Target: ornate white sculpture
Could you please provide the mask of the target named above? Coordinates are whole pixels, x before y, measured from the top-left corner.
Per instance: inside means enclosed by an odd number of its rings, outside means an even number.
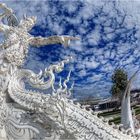
[[[64,44],[66,46],[68,45],[70,40],[77,40],[78,38],[67,36],[55,36],[47,38],[39,37],[33,37],[27,32],[34,26],[36,18],[34,17],[26,18],[19,22],[19,23],[14,15],[12,15],[12,10],[7,7],[3,4],[0,4],[0,7],[4,9],[5,13],[0,16],[5,19],[5,16],[10,17],[8,25],[1,23],[0,26],[0,30],[5,33],[6,38],[3,44],[1,44],[0,59],[0,140],[4,139],[9,140],[22,140],[24,139],[29,140],[33,139],[40,140],[38,139],[45,140],[69,139],[88,140],[118,140],[134,140],[138,138],[132,133],[128,131],[122,130],[118,130],[122,128],[114,125],[109,125],[107,120],[103,118],[98,118],[96,113],[94,115],[92,111],[88,111],[84,108],[81,108],[80,104],[75,105],[72,100],[70,100],[66,97],[70,97],[72,86],[69,90],[67,87],[67,82],[69,81],[70,73],[64,82],[59,81],[59,87],[55,88],[54,86],[55,78],[54,72],[60,72],[64,69],[64,64],[69,62],[69,59],[63,61],[55,65],[51,65],[42,72],[42,70],[38,75],[32,71],[27,69],[23,69],[22,66],[27,55],[29,45],[37,46],[38,47],[44,45],[58,43]],[[52,88],[52,93],[48,94],[44,94],[37,91],[33,91],[25,89],[25,81],[35,88],[40,89],[45,89]],[[48,81],[44,81],[43,77],[48,77]]]

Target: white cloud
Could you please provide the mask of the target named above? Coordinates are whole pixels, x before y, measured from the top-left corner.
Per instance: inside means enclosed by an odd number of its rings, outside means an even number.
[[[86,63],[85,61],[86,68],[94,69],[98,67],[99,65],[100,64],[95,61],[90,61],[92,62],[88,61]]]

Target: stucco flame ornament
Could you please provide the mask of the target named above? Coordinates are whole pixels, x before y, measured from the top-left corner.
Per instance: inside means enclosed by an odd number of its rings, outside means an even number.
[[[6,18],[9,24],[0,23],[0,29],[5,35],[5,41],[1,44],[0,59],[0,140],[53,140],[71,139],[86,140],[100,140],[98,139],[107,140],[134,140],[138,138],[132,133],[124,130],[119,131],[119,126],[111,125],[111,127],[108,123],[108,121],[103,118],[98,118],[96,113],[94,115],[92,111],[88,111],[84,108],[81,108],[79,104],[75,105],[72,100],[67,99],[71,95],[72,85],[70,89],[66,87],[70,77],[70,72],[64,82],[60,81],[58,84],[57,89],[54,85],[55,79],[55,73],[63,70],[65,64],[69,62],[69,59],[62,61],[55,65],[51,65],[43,71],[37,74],[31,70],[27,69],[23,69],[22,66],[27,55],[29,45],[38,47],[43,46],[50,44],[60,43],[65,46],[69,45],[70,40],[76,40],[79,38],[68,36],[54,36],[46,38],[40,37],[34,37],[27,32],[35,25],[36,18],[34,17],[25,18],[19,22],[11,9],[4,4],[0,4],[0,8],[3,8],[4,13],[0,15],[0,18]],[[46,90],[52,87],[52,92],[47,94],[41,93],[38,91],[27,90],[24,82],[28,82],[33,88]],[[47,76],[46,80],[43,79]]]

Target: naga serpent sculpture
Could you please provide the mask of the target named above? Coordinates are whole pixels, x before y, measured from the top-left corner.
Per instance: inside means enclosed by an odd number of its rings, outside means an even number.
[[[89,140],[127,140],[135,140],[139,138],[129,130],[126,131],[117,126],[113,124],[109,125],[107,120],[103,118],[99,118],[96,114],[83,108],[78,104],[74,104],[73,101],[68,99],[71,94],[71,90],[73,86],[69,89],[67,87],[67,83],[70,77],[70,72],[69,74],[64,82],[61,82],[61,78],[57,88],[54,87],[55,77],[54,72],[60,72],[64,69],[64,64],[69,62],[69,59],[61,61],[57,64],[49,66],[49,67],[37,74],[32,71],[33,70],[23,69],[22,66],[27,55],[29,45],[36,46],[36,47],[43,46],[50,44],[55,44],[60,43],[65,46],[69,45],[70,40],[78,40],[78,37],[64,36],[52,36],[47,38],[39,37],[34,37],[27,32],[35,25],[36,18],[34,17],[25,18],[19,22],[17,20],[13,13],[13,11],[4,4],[0,4],[0,7],[5,11],[4,14],[0,15],[1,19],[7,17],[8,19],[8,25],[1,23],[0,26],[0,31],[4,32],[5,36],[5,41],[1,44],[0,59],[0,140],[4,139],[5,140],[40,140],[64,140],[68,139]],[[48,94],[45,94],[38,91],[27,90],[24,82],[28,82],[34,88],[46,90],[52,87],[52,93]],[[44,81],[44,77],[48,77],[48,80]]]

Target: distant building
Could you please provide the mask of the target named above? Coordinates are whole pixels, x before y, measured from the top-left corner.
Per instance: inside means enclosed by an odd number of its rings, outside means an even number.
[[[113,99],[109,98],[105,99],[93,98],[95,99],[92,98],[90,99],[86,100],[88,99],[78,101],[80,104],[84,106],[88,109],[88,108],[92,108],[94,110],[102,110],[114,108],[116,107],[118,99]]]
[[[108,98],[110,99],[102,100],[102,101],[98,103],[98,110],[104,110],[114,108],[117,106],[118,100],[119,99],[114,99]],[[96,108],[93,108],[93,110],[96,110]]]
[[[82,105],[86,107],[88,109],[90,108],[94,110],[102,110],[111,109],[115,108],[118,104],[118,100],[117,98],[115,99],[109,98],[105,99],[97,98],[87,98],[89,99],[84,99],[79,101],[75,101],[78,102]],[[133,89],[135,90],[131,90],[131,102],[132,106],[134,104],[140,104],[140,89]]]

